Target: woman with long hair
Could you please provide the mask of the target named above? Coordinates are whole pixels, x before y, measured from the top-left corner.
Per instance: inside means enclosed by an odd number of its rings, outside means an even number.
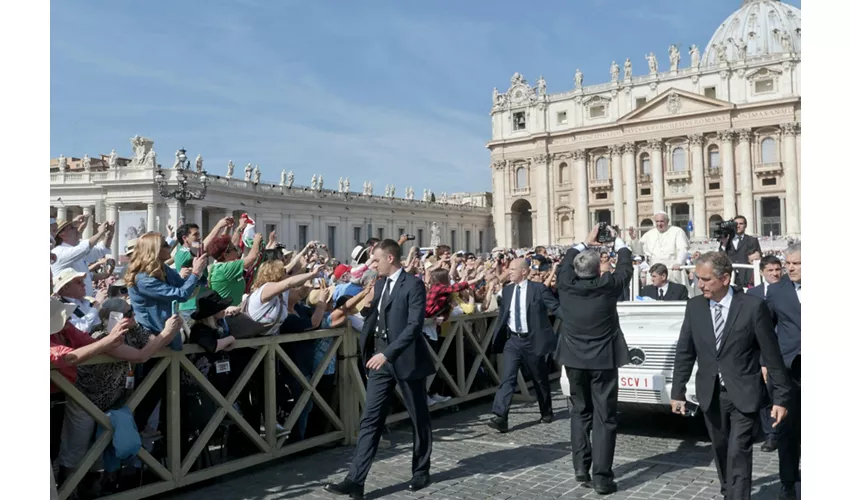
[[[143,235],[137,241],[125,274],[125,280],[136,321],[148,335],[159,335],[165,328],[166,322],[172,315],[172,301],[184,302],[191,297],[206,266],[207,258],[205,254],[193,259],[192,274],[186,279],[181,278],[177,271],[167,266],[165,262],[170,259],[170,249],[165,239],[160,233],[151,232]],[[143,429],[160,399],[160,427],[164,435],[167,428],[166,423],[166,377],[159,378],[150,391],[139,404],[134,412],[137,428]],[[158,360],[152,359],[142,365],[140,376],[136,381],[137,386],[154,367]],[[183,343],[182,335],[178,333],[170,344],[172,349],[181,351]]]
[[[288,276],[283,261],[273,260],[261,263],[254,281],[251,294],[247,300],[246,312],[253,320],[271,327],[268,333],[276,334],[288,313],[288,304],[289,290],[300,287],[318,276],[321,269],[317,266],[310,272],[295,276]]]

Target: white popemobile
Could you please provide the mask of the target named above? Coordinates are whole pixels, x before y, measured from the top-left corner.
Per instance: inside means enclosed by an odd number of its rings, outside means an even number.
[[[635,300],[634,291],[639,289],[638,273],[635,273],[631,286],[632,301],[618,303],[620,325],[629,349],[630,364],[619,368],[618,410],[634,408],[670,412],[670,396],[676,347],[684,318],[686,301],[645,301]],[[695,384],[697,365],[687,385],[686,395],[688,402],[697,405]],[[735,269],[743,268],[754,269],[753,275],[756,287],[761,281],[757,260],[753,265],[734,265]],[[562,366],[560,384],[564,395],[569,396],[569,382],[565,370]],[[690,295],[694,296],[700,290],[689,287]],[[687,271],[694,266],[681,266]]]

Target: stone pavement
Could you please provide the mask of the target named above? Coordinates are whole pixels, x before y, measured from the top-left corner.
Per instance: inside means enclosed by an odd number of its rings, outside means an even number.
[[[603,498],[574,482],[570,450],[569,418],[565,397],[553,396],[557,420],[548,425],[538,423],[539,416],[535,405],[515,403],[510,418],[511,431],[502,435],[488,428],[489,400],[452,413],[442,412],[434,417],[434,444],[432,458],[432,486],[413,494],[405,489],[410,478],[411,436],[408,424],[401,424],[389,435],[393,445],[379,452],[366,484],[366,498],[491,499],[554,499]],[[721,499],[709,442],[701,419],[688,419],[668,414],[629,413],[621,415],[615,462],[615,473],[620,491],[605,498],[618,499]],[[271,500],[297,498],[326,499],[340,498],[321,491],[324,482],[342,480],[354,448],[340,446],[261,466],[221,479],[217,483],[191,487],[167,496],[184,500]],[[753,499],[776,499],[779,490],[777,453],[763,454],[756,445],[754,453]]]

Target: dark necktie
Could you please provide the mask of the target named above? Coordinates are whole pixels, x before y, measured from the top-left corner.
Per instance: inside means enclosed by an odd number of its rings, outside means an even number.
[[[658,300],[663,300],[664,293],[663,288],[658,288]]]
[[[716,350],[718,353],[723,339],[723,332],[725,325],[725,321],[722,314],[723,307],[720,303],[715,306],[714,319],[714,330],[716,341]],[[718,371],[719,380],[721,385],[725,385],[722,374]]]
[[[390,293],[390,287],[392,280],[388,278],[387,279],[383,289],[379,307],[379,311],[378,332],[380,336],[386,335],[386,309]]]
[[[521,288],[519,285],[516,285],[514,291],[514,298],[515,302],[514,311],[514,319],[515,317],[514,326],[514,331],[518,333],[522,333],[521,320]]]

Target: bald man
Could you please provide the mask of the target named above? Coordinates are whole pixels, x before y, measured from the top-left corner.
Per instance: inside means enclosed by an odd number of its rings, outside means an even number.
[[[632,240],[631,247],[633,254],[646,256],[649,265],[664,264],[669,270],[668,281],[680,284],[687,284],[687,275],[679,267],[686,264],[689,247],[689,241],[684,230],[676,226],[671,226],[669,216],[664,212],[659,212],[654,215],[655,227],[644,234],[640,239],[636,239],[635,228],[629,228],[629,234]]]
[[[555,334],[549,319],[549,310],[560,316],[560,304],[545,285],[529,281],[530,267],[528,261],[522,258],[511,261],[509,268],[511,282],[502,290],[502,301],[493,341],[493,353],[504,353],[504,371],[501,384],[495,396],[492,411],[494,415],[488,425],[502,433],[508,431],[508,415],[513,395],[517,387],[517,375],[521,366],[531,376],[541,414],[540,423],[552,423],[553,415],[548,368],[548,356],[555,348]]]

